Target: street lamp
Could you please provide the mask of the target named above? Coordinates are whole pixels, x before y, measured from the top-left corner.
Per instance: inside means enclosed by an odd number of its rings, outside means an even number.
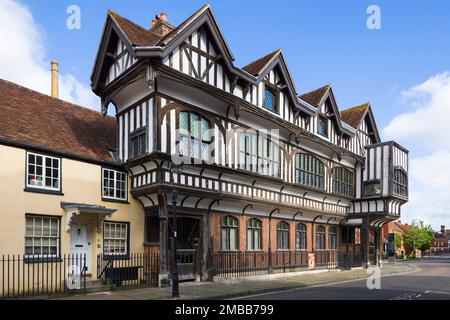
[[[173,218],[172,228],[173,232],[171,247],[173,257],[172,270],[172,297],[180,297],[179,290],[179,280],[178,267],[177,244],[177,224],[176,209],[178,194],[177,190],[175,188],[174,179],[173,175],[174,171],[181,171],[183,167],[183,164],[178,164],[170,163],[170,169],[169,167],[170,177],[170,181],[172,185],[171,198],[172,202]]]

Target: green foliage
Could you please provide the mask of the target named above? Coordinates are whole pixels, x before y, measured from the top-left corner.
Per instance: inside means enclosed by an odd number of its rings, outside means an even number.
[[[402,237],[403,236],[399,233],[395,233],[395,244],[396,248],[401,248],[403,240]]]
[[[406,246],[412,249],[412,258],[415,258],[415,253],[416,249],[420,250],[423,255],[426,250],[430,249],[435,234],[433,230],[430,225],[426,225],[422,220],[418,222],[413,221],[411,229],[403,235],[403,240]]]

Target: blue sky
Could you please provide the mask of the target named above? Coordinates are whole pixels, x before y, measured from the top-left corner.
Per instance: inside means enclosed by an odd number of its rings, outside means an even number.
[[[450,1],[446,0],[372,0],[334,1],[330,0],[298,1],[241,1],[210,1],[220,26],[236,58],[236,66],[242,66],[278,48],[282,47],[299,94],[332,83],[340,110],[371,101],[383,140],[396,140],[410,150],[410,202],[404,206],[402,217],[409,222],[413,219],[424,219],[438,229],[440,224],[450,225],[450,171],[440,169],[450,167],[450,127],[446,119],[450,119]],[[118,0],[0,0],[0,39],[13,45],[0,47],[0,77],[45,93],[50,91],[49,61],[54,58],[60,62],[60,94],[62,98],[98,109],[99,103],[90,90],[90,76],[107,11],[111,9],[145,27],[150,28],[151,20],[160,11],[168,12],[170,22],[177,25],[206,3],[204,1]],[[69,5],[78,5],[81,10],[81,30],[66,29],[67,9]],[[373,4],[381,8],[381,30],[369,30],[366,25],[368,7]]]
[[[237,65],[241,66],[277,48],[282,48],[285,54],[300,94],[329,83],[333,84],[338,103],[342,110],[368,101],[372,102],[379,125],[383,127],[396,114],[402,110],[397,100],[398,92],[416,84],[443,70],[450,70],[450,2],[445,0],[437,1],[334,1],[328,0],[316,1],[277,1],[275,7],[273,1],[210,1],[210,3],[235,56]],[[29,6],[37,23],[45,29],[49,57],[59,60],[63,69],[67,68],[81,81],[89,85],[89,78],[107,9],[112,9],[140,25],[149,27],[151,19],[157,13],[164,11],[169,12],[169,21],[177,25],[203,5],[206,1],[155,1],[142,0],[128,1],[118,0],[100,1],[48,0],[30,1],[22,1]],[[82,15],[81,30],[69,30],[64,26],[67,18],[66,8],[72,4],[80,5]],[[377,4],[381,9],[382,30],[369,30],[366,26],[366,8],[372,4]]]

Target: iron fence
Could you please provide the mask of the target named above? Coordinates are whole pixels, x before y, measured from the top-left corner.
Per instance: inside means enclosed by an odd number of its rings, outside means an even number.
[[[41,296],[45,295],[50,296],[55,294],[71,292],[85,292],[86,284],[86,255],[76,254],[65,254],[60,257],[46,256],[2,255],[0,262],[0,299],[15,299],[33,296]]]
[[[221,252],[213,254],[213,275],[221,277],[241,277],[267,274],[271,272],[291,272],[308,268],[308,257],[309,253],[306,251],[279,251],[270,253],[266,252]],[[352,269],[350,268],[361,266],[361,257],[360,253],[343,252],[328,250],[315,251],[315,269]]]
[[[125,257],[121,257],[101,254],[97,255],[97,278],[105,281],[117,287],[135,287],[158,286],[160,262],[160,256],[156,253],[141,253],[137,254],[131,254]]]

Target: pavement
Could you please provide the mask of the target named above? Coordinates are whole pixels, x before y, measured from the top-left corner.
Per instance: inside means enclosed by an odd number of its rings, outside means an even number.
[[[357,280],[329,285],[311,287],[275,293],[250,295],[240,299],[249,300],[358,300],[450,300],[450,259],[438,258],[426,258],[428,259],[411,261],[402,263],[409,264],[418,269],[417,271],[398,274],[394,274],[382,276],[379,283],[379,289],[369,290],[367,286],[367,282],[363,280]]]
[[[220,300],[237,298],[242,297],[253,298],[254,295],[275,294],[281,291],[293,291],[301,289],[335,284],[336,285],[368,278],[373,273],[361,268],[351,270],[341,271],[308,272],[304,272],[295,274],[283,274],[277,277],[270,277],[266,279],[259,277],[254,280],[248,278],[242,281],[235,279],[227,283],[217,282],[188,282],[180,284],[180,300]],[[53,299],[76,300],[156,300],[161,299],[166,300],[171,299],[171,287],[167,288],[156,288],[122,289],[113,291],[93,293],[82,295],[75,295]],[[404,275],[411,273],[419,272],[421,269],[414,264],[402,262],[384,262],[380,272],[382,277],[400,273]],[[263,295],[256,299],[265,299]],[[365,283],[366,279],[361,281]]]

